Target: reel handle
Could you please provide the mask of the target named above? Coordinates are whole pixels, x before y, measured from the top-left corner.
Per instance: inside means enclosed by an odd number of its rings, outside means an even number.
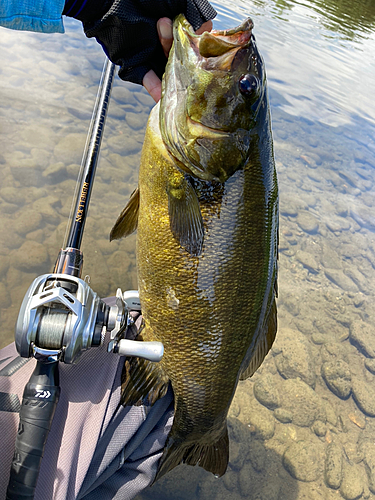
[[[44,362],[38,360],[36,366],[24,390],[22,404],[20,412],[20,419],[15,446],[15,451],[12,463],[9,483],[5,500],[33,500],[41,461],[60,393],[58,365],[58,361]]]

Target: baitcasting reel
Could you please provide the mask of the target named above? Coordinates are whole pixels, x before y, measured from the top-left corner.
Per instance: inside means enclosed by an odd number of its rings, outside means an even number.
[[[75,362],[82,352],[92,347],[102,345],[106,331],[111,331],[111,340],[108,346],[108,351],[127,356],[138,356],[154,362],[160,361],[163,355],[163,345],[158,342],[139,342],[125,339],[127,332],[133,321],[130,310],[140,311],[140,305],[137,291],[128,291],[123,294],[119,288],[117,292],[115,305],[109,306],[89,287],[88,283],[77,277],[64,274],[51,273],[40,276],[33,281],[26,294],[21,306],[17,322],[15,339],[17,350],[22,357],[29,357],[34,356],[37,360],[59,361],[70,364]]]

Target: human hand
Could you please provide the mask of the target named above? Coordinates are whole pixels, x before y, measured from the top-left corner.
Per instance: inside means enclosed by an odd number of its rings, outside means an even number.
[[[165,17],[158,20],[157,27],[159,38],[161,44],[165,55],[168,59],[169,52],[172,46],[173,40],[172,20]],[[145,75],[142,82],[144,87],[154,100],[157,102],[161,99],[161,81],[154,71],[150,70]],[[212,20],[210,20],[202,24],[200,28],[196,30],[196,34],[201,34],[206,31],[212,31]]]
[[[139,0],[109,0],[105,2],[96,0],[66,0],[63,14],[80,20],[83,24],[85,34],[89,38],[96,38],[111,61],[120,67],[118,73],[119,77],[123,80],[138,84],[143,84],[155,101],[159,101],[161,97],[161,79],[165,70],[166,60],[172,44],[173,39],[172,20],[182,12],[198,34],[212,30],[212,20],[216,15],[216,11],[207,0]]]

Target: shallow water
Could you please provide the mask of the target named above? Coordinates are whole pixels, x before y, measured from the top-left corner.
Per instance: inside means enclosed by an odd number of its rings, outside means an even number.
[[[249,15],[253,18],[258,47],[266,62],[280,192],[280,232],[279,333],[272,351],[252,380],[241,383],[230,411],[231,458],[229,471],[219,480],[199,468],[178,467],[137,499],[208,499],[295,500],[375,498],[375,389],[374,292],[375,220],[374,213],[375,123],[375,5],[370,1],[224,1],[214,3],[219,13],[215,28],[231,28]],[[78,22],[66,21],[67,35],[41,35],[1,30],[0,117],[1,134],[0,163],[0,292],[1,346],[12,341],[13,327],[22,297],[34,277],[51,269],[63,240],[73,192],[103,61],[101,48],[83,36]],[[107,234],[136,184],[139,155],[151,100],[141,88],[116,80],[83,245],[85,260],[84,274],[90,274],[92,287],[102,296],[136,286],[134,236],[127,241],[108,243]]]

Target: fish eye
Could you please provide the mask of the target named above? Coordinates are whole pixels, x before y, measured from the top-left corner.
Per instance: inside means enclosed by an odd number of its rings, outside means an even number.
[[[246,96],[251,96],[255,95],[257,90],[259,86],[259,83],[258,78],[253,75],[249,74],[245,74],[247,75],[242,75],[240,79],[239,80],[239,89],[242,94]]]

